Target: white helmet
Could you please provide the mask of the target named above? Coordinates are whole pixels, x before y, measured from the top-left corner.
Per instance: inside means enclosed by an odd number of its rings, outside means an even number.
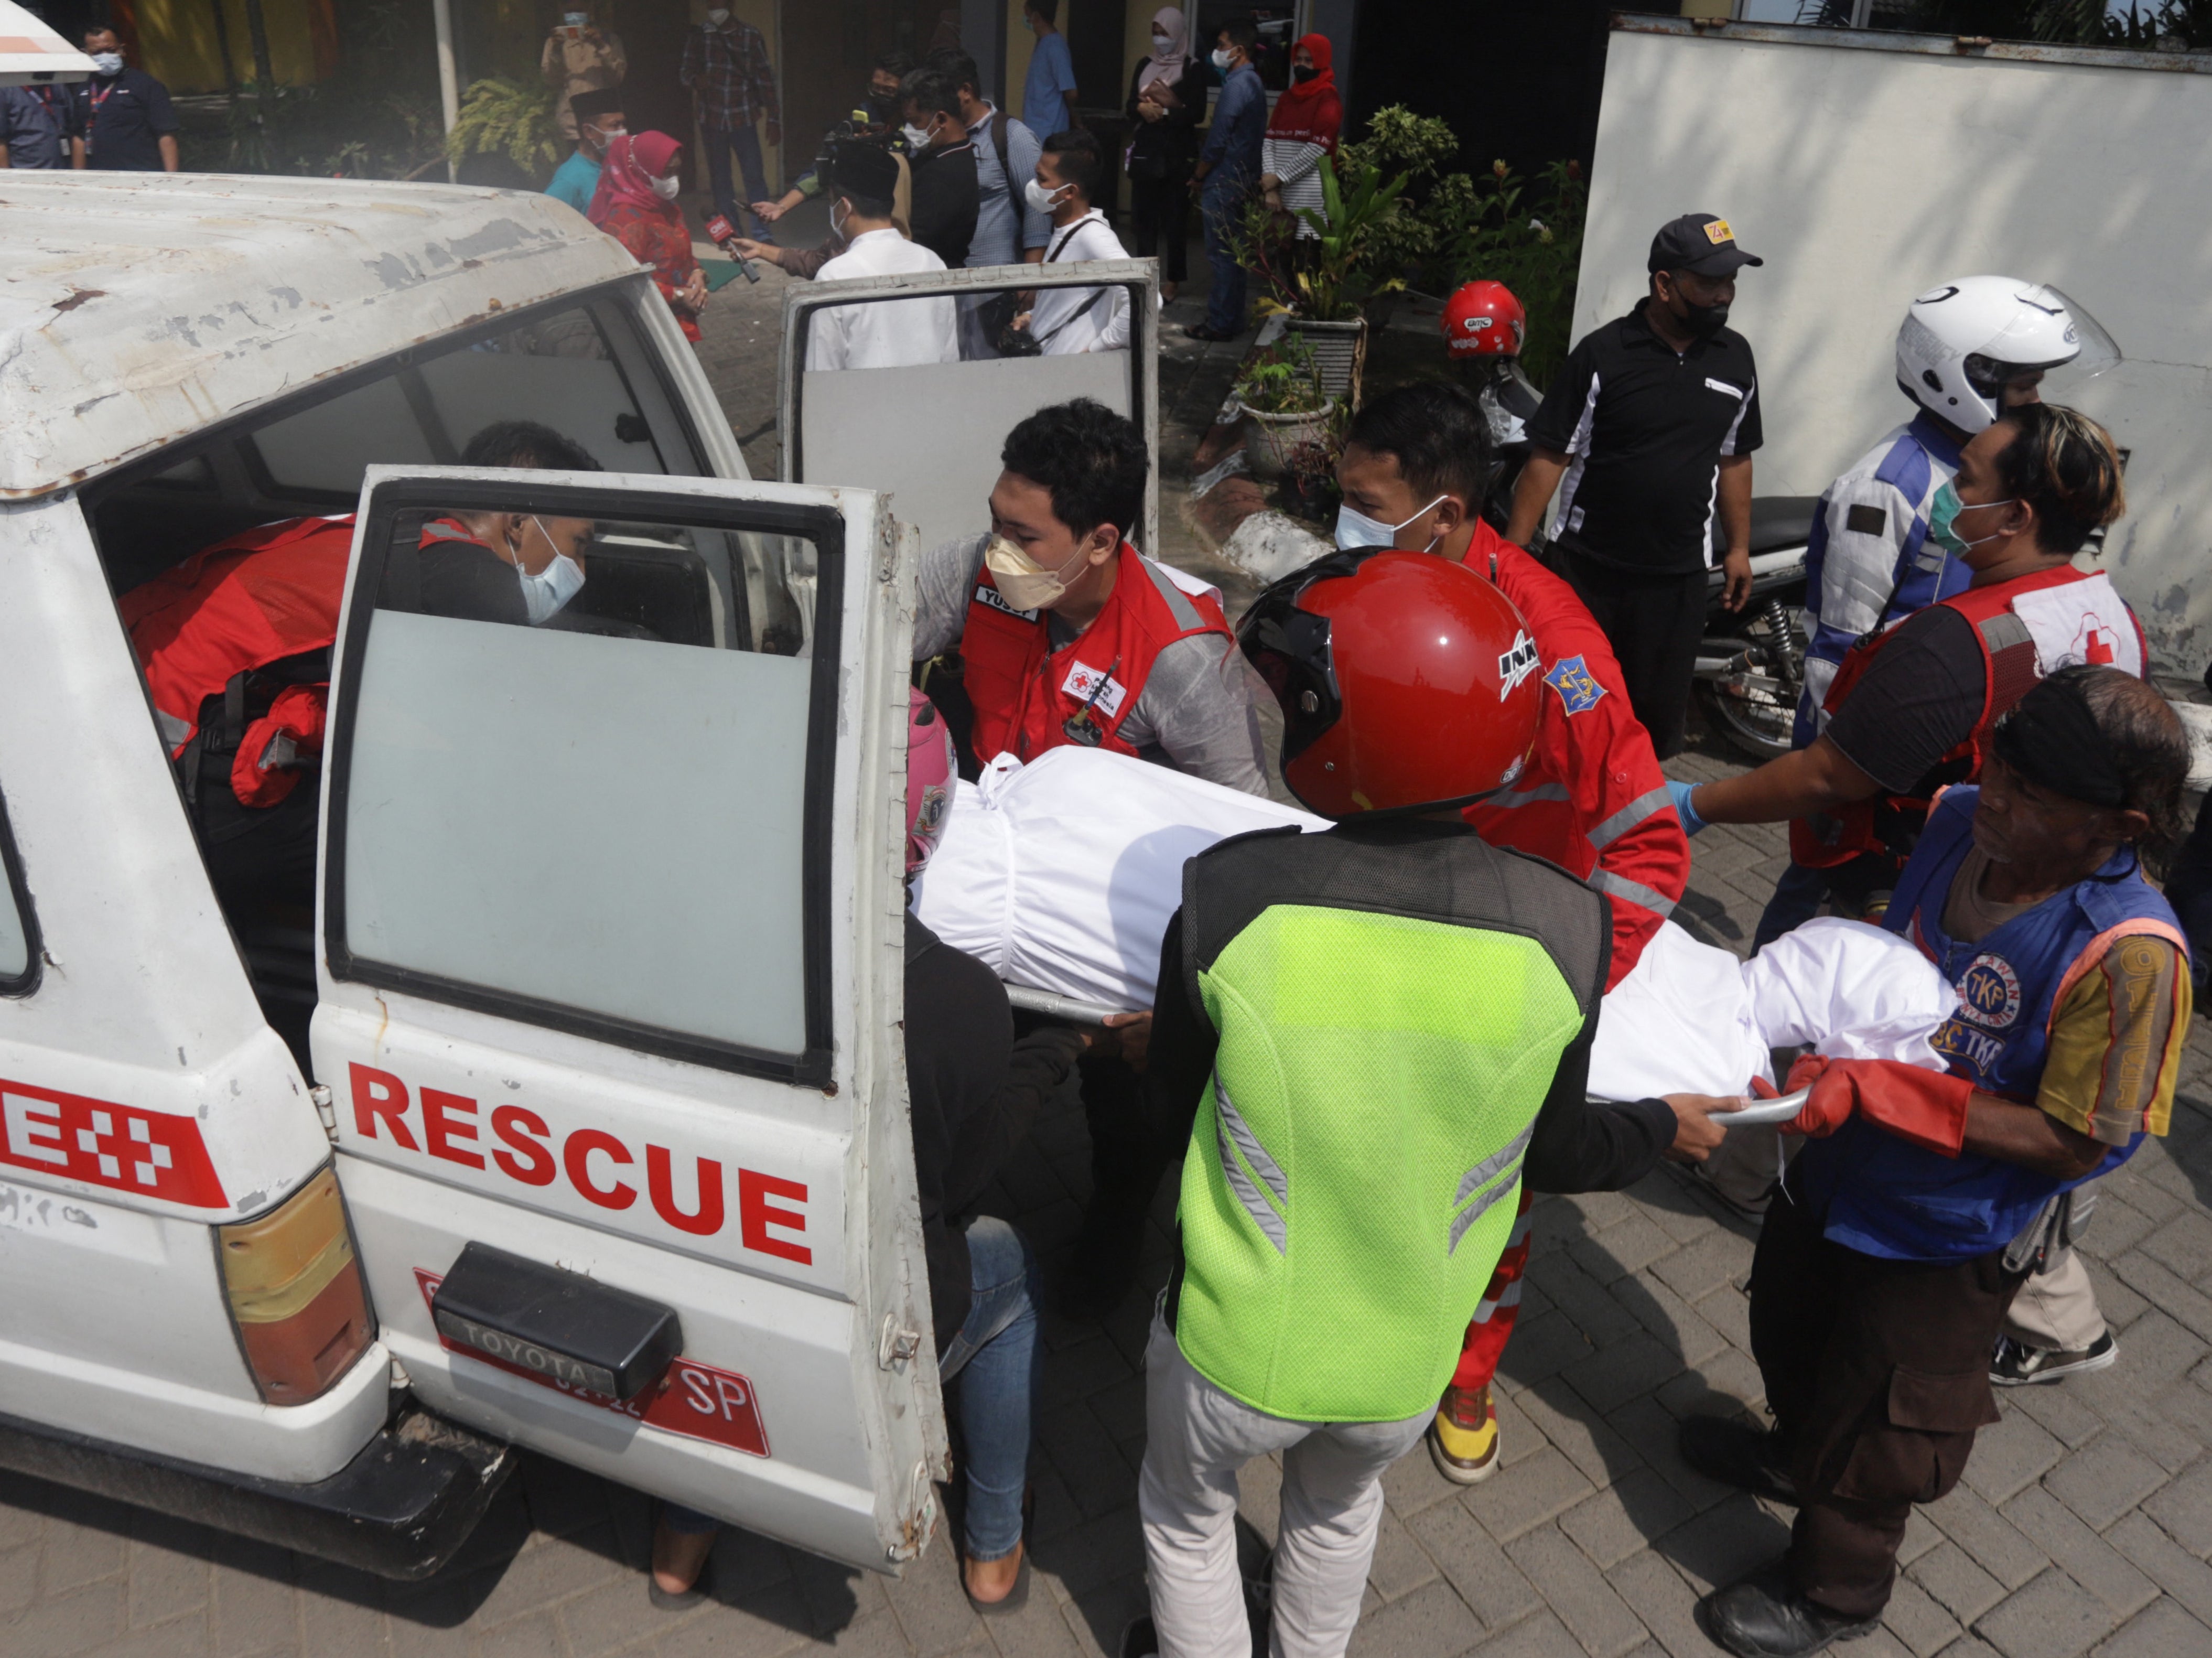
[[[1982,431],[1998,417],[2004,384],[2022,375],[2070,366],[2075,379],[2087,379],[2118,362],[2121,352],[2111,337],[2083,307],[2055,288],[1997,276],[1978,276],[1940,285],[1915,298],[1897,337],[1894,368],[1900,389],[1931,412],[1971,435]]]

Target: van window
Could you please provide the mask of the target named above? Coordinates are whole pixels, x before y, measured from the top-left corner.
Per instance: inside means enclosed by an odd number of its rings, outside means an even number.
[[[584,491],[521,493],[505,483],[470,486],[458,502],[378,508],[358,580],[376,602],[357,609],[333,757],[327,906],[333,971],[550,1024],[743,1068],[796,1069],[810,1050],[826,1050],[826,1007],[811,988],[822,960],[823,855],[806,831],[826,804],[834,702],[834,641],[817,635],[817,586],[835,581],[841,539],[834,514],[753,504],[731,513],[781,514],[783,525],[638,514],[635,501]],[[548,615],[568,581],[559,559],[573,559],[583,585]],[[500,550],[544,568],[528,578]]]
[[[34,987],[37,978],[36,938],[28,903],[5,813],[4,804],[0,804],[0,994],[22,994]]]
[[[404,364],[394,373],[262,426],[248,440],[270,485],[277,495],[350,499],[358,494],[367,465],[404,465],[456,464],[473,435],[495,422],[526,418],[550,426],[578,441],[608,471],[658,474],[669,471],[604,335],[588,311],[568,309],[459,349]]]

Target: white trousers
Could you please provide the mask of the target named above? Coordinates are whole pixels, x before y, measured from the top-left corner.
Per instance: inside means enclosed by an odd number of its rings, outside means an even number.
[[[2030,1276],[2021,1286],[2012,1304],[2005,1325],[2006,1333],[2030,1346],[2056,1351],[2085,1351],[2106,1333],[2106,1324],[2097,1302],[2093,1284],[2078,1253],[2069,1247],[2040,1272]]]
[[[1434,1407],[1397,1423],[1340,1424],[1290,1421],[1255,1410],[1224,1392],[1193,1369],[1157,1311],[1146,1352],[1147,1445],[1138,1491],[1160,1658],[1249,1658],[1251,1643],[1234,1542],[1238,1468],[1254,1457],[1283,1451],[1280,1531],[1274,1562],[1273,1658],[1341,1658],[1357,1622],[1382,1515],[1381,1476],[1389,1466],[1419,1442]]]

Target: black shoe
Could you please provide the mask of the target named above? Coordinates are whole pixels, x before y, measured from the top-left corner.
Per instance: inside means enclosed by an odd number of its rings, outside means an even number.
[[[1795,1507],[1799,1500],[1778,1432],[1725,1418],[1704,1416],[1689,1418],[1680,1426],[1678,1447],[1685,1461],[1698,1472],[1715,1480],[1747,1490],[1763,1498]]]
[[[1206,325],[1201,324],[1184,327],[1183,334],[1188,338],[1211,343],[1221,343],[1231,341],[1239,337],[1237,331],[1218,330]]]
[[[1703,1597],[1698,1603],[1695,1616],[1710,1639],[1740,1658],[1806,1658],[1834,1643],[1862,1637],[1879,1627],[1880,1618],[1850,1618],[1819,1606],[1784,1584],[1778,1570],[1771,1567],[1751,1578]]]
[[[1094,1205],[1086,1213],[1074,1244],[1062,1292],[1062,1309],[1068,1315],[1081,1318],[1103,1318],[1116,1309],[1133,1288],[1140,1265],[1146,1216],[1143,1211],[1100,1207]]]
[[[1150,1615],[1144,1615],[1132,1621],[1124,1630],[1119,1649],[1119,1658],[1158,1658],[1159,1643],[1154,1622]]]
[[[2085,1350],[2064,1351],[2036,1348],[2007,1336],[1998,1336],[1990,1366],[1989,1377],[1993,1385],[2010,1387],[2045,1383],[2109,1367],[2117,1362],[2117,1343],[2109,1330]]]

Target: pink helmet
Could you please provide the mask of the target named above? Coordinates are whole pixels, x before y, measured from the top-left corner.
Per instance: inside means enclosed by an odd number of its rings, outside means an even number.
[[[906,800],[907,811],[906,872],[910,875],[922,869],[932,855],[947,823],[958,782],[956,752],[951,735],[939,711],[920,689],[909,689]]]

